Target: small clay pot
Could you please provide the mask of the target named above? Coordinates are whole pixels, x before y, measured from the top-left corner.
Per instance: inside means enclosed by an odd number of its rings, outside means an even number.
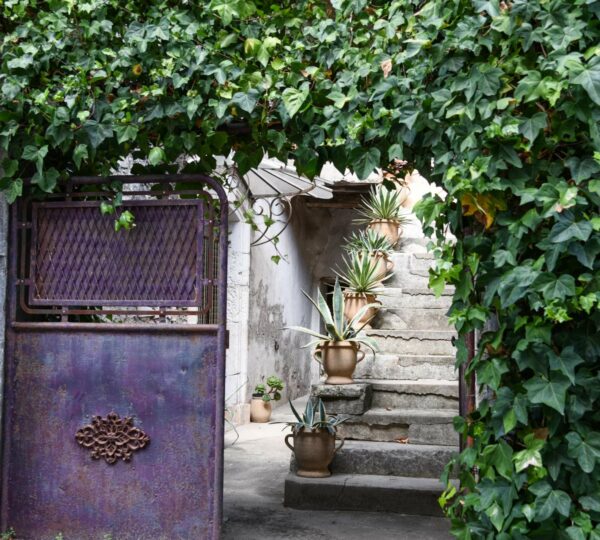
[[[270,421],[272,410],[271,402],[263,400],[261,395],[253,395],[251,402],[251,406],[250,413],[251,421],[257,423],[266,423]]]
[[[322,366],[327,375],[326,384],[351,384],[354,382],[352,377],[356,367],[357,363],[364,359],[365,355],[364,351],[359,350],[360,346],[357,343],[349,341],[328,341],[317,347],[312,355]]]
[[[396,220],[372,220],[366,228],[373,230],[382,236],[386,237],[392,246],[396,245],[403,231],[400,228],[400,222]]]
[[[376,296],[372,294],[362,293],[354,293],[350,291],[344,291],[344,315],[348,321],[351,321],[358,312],[366,305],[372,303],[376,303]],[[376,306],[368,309],[357,323],[359,327],[361,326],[374,317],[377,311]],[[369,329],[370,325],[367,324],[364,328]]]
[[[340,445],[336,448],[335,446],[336,436],[330,433],[326,430],[316,429],[311,431],[303,430],[285,436],[285,444],[294,452],[298,468],[296,474],[301,477],[320,478],[327,477],[331,475],[329,468],[336,452],[343,446],[344,440],[340,438]],[[293,438],[293,447],[288,441]]]

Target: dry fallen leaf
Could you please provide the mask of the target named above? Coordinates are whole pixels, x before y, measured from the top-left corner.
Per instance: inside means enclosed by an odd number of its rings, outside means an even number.
[[[382,62],[381,63],[381,68],[383,72],[384,78],[387,78],[391,72],[393,66],[392,61],[391,59],[387,59]]]
[[[401,444],[408,444],[409,440],[408,437],[401,437],[397,439],[395,439],[395,442],[397,442]]]

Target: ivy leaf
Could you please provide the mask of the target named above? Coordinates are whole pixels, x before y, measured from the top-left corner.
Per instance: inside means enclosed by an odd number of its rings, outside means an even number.
[[[8,188],[5,192],[6,200],[11,205],[16,199],[22,195],[23,187],[23,180],[20,178],[16,178],[11,181]]]
[[[127,141],[133,141],[136,139],[138,132],[138,127],[131,125],[124,126],[118,126],[115,130],[117,137],[117,142],[120,144]]]
[[[504,521],[504,516],[501,508],[495,501],[491,506],[486,509],[485,512],[488,517],[497,531],[501,531]]]
[[[538,522],[542,522],[548,519],[556,512],[566,517],[569,516],[571,505],[571,500],[568,494],[561,490],[552,490],[544,500],[543,502],[536,511],[536,516],[535,520]]]
[[[156,166],[166,161],[166,155],[164,149],[160,147],[153,147],[150,151],[148,155],[148,161],[152,166]]]
[[[38,171],[31,179],[32,183],[38,185],[44,192],[48,193],[52,193],[56,186],[60,174],[55,168],[51,168],[43,171]]]
[[[293,88],[286,88],[282,94],[283,103],[286,110],[291,119],[298,113],[298,112],[307,99],[308,97],[308,90],[301,90]]]
[[[588,67],[584,68],[578,76],[573,79],[573,83],[581,85],[585,89],[589,96],[596,104],[600,105],[600,63],[597,59],[592,63],[590,63]]]
[[[529,290],[530,285],[535,281],[539,274],[539,272],[535,270],[530,266],[520,266],[506,272],[502,277],[498,292],[503,306],[505,307],[514,303],[523,297]]]
[[[570,432],[566,437],[568,444],[568,455],[577,460],[582,470],[586,473],[592,473],[595,467],[597,459],[600,459],[600,434],[596,433],[592,433],[584,439],[577,432]]]
[[[356,173],[360,180],[364,180],[380,165],[380,151],[376,148],[365,148],[359,147],[352,152],[350,158],[354,172]]]
[[[543,293],[544,299],[547,301],[558,299],[559,300],[563,300],[568,296],[575,296],[575,280],[572,275],[564,274],[558,277],[551,273],[544,273],[539,276],[533,284],[533,287],[537,290]]]
[[[540,131],[547,127],[547,117],[545,113],[540,112],[535,114],[530,118],[527,118],[521,121],[519,125],[519,133],[520,133],[531,142],[534,142],[538,135]]]
[[[549,380],[544,379],[540,376],[536,376],[524,383],[524,386],[528,393],[531,403],[538,404],[543,404],[555,410],[561,414],[564,414],[564,409],[566,396],[566,392],[571,383],[566,376],[558,375]]]
[[[572,384],[575,384],[575,368],[585,361],[577,354],[572,346],[568,346],[562,350],[560,356],[551,351],[550,356],[550,368],[553,370],[558,371],[566,375]]]
[[[569,241],[575,239],[583,241],[587,241],[592,232],[593,228],[592,224],[588,221],[580,221],[576,222],[565,219],[562,219],[554,225],[549,234],[549,238],[552,243],[560,243]]]
[[[82,160],[88,159],[88,150],[87,146],[83,144],[79,144],[75,149],[73,155],[73,159],[77,168],[80,169]]]
[[[250,113],[254,110],[258,101],[258,92],[254,91],[244,92],[238,92],[232,97],[232,102],[238,106],[245,112]]]

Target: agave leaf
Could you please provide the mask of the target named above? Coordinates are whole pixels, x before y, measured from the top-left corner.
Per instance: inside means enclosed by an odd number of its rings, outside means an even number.
[[[310,427],[313,427],[314,423],[314,409],[311,398],[310,400],[309,398],[306,408],[305,413],[305,420],[306,424]]]
[[[287,330],[292,330],[304,333],[320,339],[320,340],[324,340],[326,341],[330,340],[329,336],[320,333],[304,327],[296,326],[290,326],[285,328]]]
[[[343,339],[344,327],[344,301],[342,289],[338,278],[336,278],[334,287],[333,302],[334,321],[338,337]]]
[[[327,328],[335,326],[333,318],[331,312],[323,295],[319,289],[317,296],[318,309],[320,313]]]
[[[326,421],[326,416],[325,407],[323,402],[320,398],[318,402],[319,410],[319,414],[321,423],[322,422]]]
[[[291,400],[288,400],[291,408],[292,412],[299,422],[302,422],[302,418],[301,417],[293,405]]]

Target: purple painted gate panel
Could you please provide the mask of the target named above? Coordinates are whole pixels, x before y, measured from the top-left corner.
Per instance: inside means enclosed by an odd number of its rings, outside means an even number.
[[[214,180],[198,175],[143,178],[75,179],[66,200],[37,204],[28,199],[13,207],[11,221],[7,343],[5,363],[0,529],[14,528],[20,540],[52,540],[61,532],[66,540],[100,540],[108,535],[115,540],[216,540],[220,537],[222,498],[226,278],[227,256],[227,203],[224,191]],[[94,185],[113,181],[159,185],[160,199],[150,200],[155,191],[135,192],[143,198],[122,202],[137,215],[138,228],[114,233],[110,216],[101,216],[97,204],[111,193],[88,189]],[[125,422],[125,434],[109,430],[90,438],[75,436],[96,417],[106,418],[112,413],[131,420],[141,433]],[[92,459],[93,448],[116,450],[131,461]],[[194,191],[177,192],[176,183],[197,184],[200,199],[183,200]],[[148,435],[150,443],[141,449],[130,437],[138,436],[145,444]],[[103,314],[126,322],[97,322]],[[216,324],[202,324],[207,313]]]
[[[213,392],[218,379],[216,356],[217,334],[213,333],[124,331],[108,327],[103,332],[21,330],[7,386],[11,395],[7,398],[13,409],[5,449],[9,464],[6,471],[3,513],[7,525],[35,540],[53,539],[61,531],[67,540],[98,540],[108,533],[118,540],[199,539],[211,538],[216,527],[214,504],[218,504],[209,486],[217,485],[216,405]],[[111,466],[103,460],[93,460],[88,451],[77,444],[74,434],[96,415],[105,416],[111,412],[134,417],[136,427],[143,429],[151,439],[149,446],[135,453],[129,463],[121,461]]]

